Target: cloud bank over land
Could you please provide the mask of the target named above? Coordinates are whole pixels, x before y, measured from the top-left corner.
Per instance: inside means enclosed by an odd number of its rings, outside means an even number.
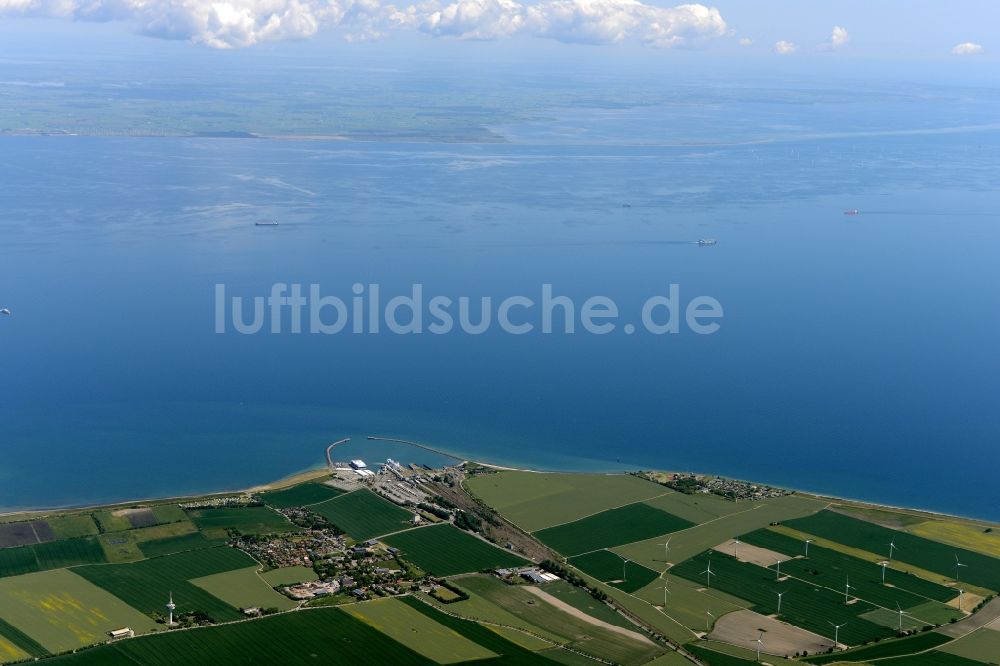
[[[126,21],[140,33],[159,38],[187,40],[215,48],[241,48],[264,42],[310,38],[323,28],[338,28],[349,41],[379,39],[397,30],[416,30],[438,37],[468,40],[491,40],[519,36],[530,36],[574,43],[599,44],[634,42],[657,47],[687,47],[730,34],[727,24],[718,10],[698,3],[661,8],[638,0],[539,0],[530,4],[511,0],[420,0],[412,5],[399,6],[375,0],[0,0],[0,16],[18,15],[56,17],[77,21]]]

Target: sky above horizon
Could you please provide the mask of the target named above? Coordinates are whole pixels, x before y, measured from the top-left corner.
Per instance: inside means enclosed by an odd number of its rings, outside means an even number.
[[[995,38],[1000,5],[993,0],[967,0],[952,8],[927,0],[841,0],[835,3],[814,3],[797,0],[724,0],[711,4],[654,3],[647,0],[411,0],[258,0],[0,0],[0,53],[88,50],[96,42],[109,49],[167,40],[204,51],[255,48],[309,42],[311,49],[340,48],[346,43],[361,52],[373,42],[388,52],[439,42],[445,45],[431,47],[458,56],[476,50],[472,43],[510,43],[523,50],[580,52],[582,46],[627,52],[631,49],[696,53],[733,60],[842,58],[905,62],[962,61],[995,64],[1000,45]]]

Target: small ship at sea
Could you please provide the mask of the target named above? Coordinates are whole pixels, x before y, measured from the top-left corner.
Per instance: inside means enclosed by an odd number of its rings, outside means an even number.
[[[12,313],[10,309],[5,307],[6,308],[0,308],[0,315],[3,315],[10,316]]]
[[[259,221],[255,222],[255,226],[279,226],[279,222],[275,220],[269,221]]]
[[[845,209],[844,214],[848,216],[857,216],[861,214],[861,210],[854,208],[856,209],[852,209],[846,210]]]
[[[696,240],[696,244],[700,246],[713,246],[717,244],[717,240],[713,238],[703,238]]]

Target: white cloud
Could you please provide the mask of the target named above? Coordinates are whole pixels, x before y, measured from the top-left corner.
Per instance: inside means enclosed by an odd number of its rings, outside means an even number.
[[[773,48],[774,52],[780,55],[787,55],[795,53],[798,49],[797,45],[788,41],[783,40],[776,42]]]
[[[851,40],[850,36],[847,30],[840,26],[835,26],[832,30],[831,36],[827,44],[830,49],[838,49]]]
[[[750,46],[754,44],[754,43],[753,39],[747,38],[742,38],[738,40],[738,44],[741,46]]]
[[[700,4],[687,4],[661,8],[638,0],[540,0],[530,5],[513,0],[422,0],[416,4],[401,7],[375,0],[0,0],[0,16],[17,14],[49,16],[82,21],[126,20],[143,34],[170,39],[183,39],[217,48],[241,48],[262,42],[307,38],[326,27],[338,27],[350,40],[379,38],[397,29],[416,29],[435,36],[463,39],[500,39],[520,34],[571,42],[601,44],[631,41],[659,47],[684,47],[729,33],[720,11]]]
[[[981,44],[970,42],[957,44],[951,51],[952,54],[961,56],[982,54],[984,50]]]

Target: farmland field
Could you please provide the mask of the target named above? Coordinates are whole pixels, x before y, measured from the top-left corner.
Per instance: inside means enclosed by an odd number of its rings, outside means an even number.
[[[652,498],[672,492],[658,484],[629,475],[615,475],[503,471],[470,477],[465,483],[469,490],[524,530],[532,532],[555,525],[580,519],[589,515],[627,504]]]
[[[465,661],[491,658],[498,655],[438,623],[435,618],[421,613],[399,599],[385,598],[369,602],[344,606],[343,611],[362,621],[416,652],[440,664],[450,664]]]
[[[365,489],[351,492],[309,507],[324,517],[354,539],[361,541],[406,529],[413,514]]]
[[[871,603],[857,600],[846,606],[843,594],[794,578],[777,581],[775,571],[737,560],[727,555],[705,552],[672,568],[670,573],[752,602],[751,609],[765,615],[777,614],[777,592],[785,592],[779,619],[829,638],[834,635],[829,623],[849,623],[840,632],[841,643],[855,645],[870,640],[892,636],[895,632],[887,628],[863,619],[861,615],[876,608]],[[709,586],[705,572],[710,561],[714,575]]]
[[[849,651],[826,655],[819,655],[808,658],[804,661],[815,664],[826,664],[841,661],[855,661],[862,662],[868,659],[875,659],[917,653],[937,647],[949,641],[948,637],[932,632],[925,632],[906,638],[867,646]]]
[[[84,537],[82,538],[54,541],[32,545],[0,549],[0,577],[18,575],[79,564],[106,562],[103,550],[95,537]]]
[[[174,553],[216,546],[224,543],[218,540],[209,540],[200,532],[192,532],[192,533],[150,540],[139,543],[138,547],[144,557],[151,558]]]
[[[5,548],[35,544],[55,539],[53,531],[46,521],[42,520],[26,521],[4,523],[0,523],[0,548]]]
[[[503,611],[520,619],[520,623],[510,623],[514,626],[522,626],[530,631],[532,626],[539,627],[545,631],[541,635],[585,652],[618,663],[639,663],[656,655],[659,650],[656,646],[598,625],[589,623],[557,608],[532,593],[523,586],[510,586],[493,577],[483,576],[474,576],[458,580],[458,585],[472,594],[472,599],[483,598]],[[456,612],[462,613],[462,605],[468,602],[459,602],[445,607],[449,612],[454,608]]]
[[[339,490],[318,482],[307,482],[290,488],[263,493],[260,498],[268,505],[278,509],[282,508],[297,507],[314,504],[328,500],[343,494],[343,491]]]
[[[333,608],[321,608],[221,626],[149,636],[100,647],[55,659],[51,663],[55,666],[178,666],[217,666],[221,664],[272,665],[291,666],[325,664],[352,666],[359,664],[399,664],[405,666],[433,666],[434,662],[416,653],[349,615]]]
[[[505,584],[491,576],[477,574],[454,579],[452,582],[469,594],[471,598],[444,606],[431,598],[430,602],[436,607],[469,619],[489,622],[516,627],[541,636],[561,644],[569,642],[569,638],[558,634],[530,622],[520,614],[516,615],[490,599],[493,595],[502,594],[506,588]]]
[[[713,521],[690,528],[671,539],[670,560],[675,563],[683,561],[738,535],[768,526],[769,524],[807,515],[825,505],[820,501],[798,496],[787,496],[758,502],[739,502],[739,510]],[[666,569],[664,556],[663,538],[651,539],[613,548],[614,552],[619,553],[650,568],[662,571]]]
[[[876,662],[880,666],[982,666],[984,662],[969,659],[941,651],[933,651],[918,654],[886,659]]]
[[[36,641],[50,652],[59,652],[106,640],[105,632],[129,625],[138,632],[151,630],[155,625],[153,621],[105,591],[68,570],[59,569],[0,580],[0,616],[11,625]]]
[[[280,610],[288,610],[297,606],[294,601],[273,589],[257,572],[257,566],[218,573],[190,580],[191,584],[201,588],[216,597],[237,608],[276,608]]]
[[[228,507],[191,510],[187,513],[198,528],[206,532],[207,538],[225,538],[227,530],[232,529],[244,534],[264,534],[297,531],[297,527],[281,514],[268,507],[259,506],[249,507]]]
[[[635,629],[635,625],[629,621],[605,603],[596,599],[585,589],[572,585],[565,581],[560,580],[545,584],[543,588],[545,592],[583,612],[604,622],[630,629]]]
[[[1000,663],[1000,630],[985,628],[981,628],[969,635],[959,639],[941,649],[941,651],[955,655],[988,663]]]
[[[43,646],[26,634],[4,620],[0,618],[0,663],[5,663],[29,657],[41,657],[46,656],[50,653]]]
[[[886,569],[886,586],[881,583],[882,570],[875,562],[865,561],[812,543],[809,558],[790,559],[782,565],[782,572],[827,588],[842,589],[849,576],[853,588],[852,594],[884,608],[895,610],[897,604],[926,623],[933,623],[934,613],[925,617],[913,611],[917,608],[922,608],[930,600],[936,600],[939,610],[948,612],[945,622],[952,616],[950,609],[943,602],[955,597],[956,593],[951,589],[893,569]],[[759,546],[792,556],[803,554],[805,543],[793,538],[764,528],[741,537],[746,543]]]
[[[601,550],[568,559],[570,564],[596,579],[610,584],[626,592],[634,592],[646,586],[660,576],[656,571],[651,570],[633,561],[625,559],[611,551]]]
[[[107,561],[115,563],[136,561],[146,557],[139,545],[149,542],[164,540],[175,537],[197,533],[197,528],[191,521],[184,521],[103,534],[98,539],[104,549]]]
[[[953,545],[1000,559],[1000,531],[987,531],[981,526],[949,521],[927,521],[905,529],[909,533],[929,539]]]
[[[402,532],[386,538],[385,543],[402,550],[402,557],[426,572],[432,573],[437,576],[447,576],[463,573],[475,572],[487,569],[517,566],[528,564],[526,560],[508,551],[502,550],[447,524],[441,524]]]
[[[690,527],[693,523],[643,503],[636,503],[603,512],[572,522],[535,532],[533,536],[563,555],[570,556],[605,548],[622,545],[681,530]]]
[[[54,534],[56,539],[69,539],[78,537],[89,536],[98,534],[98,529],[90,514],[70,514],[60,516],[50,517],[46,519]]]
[[[301,566],[279,568],[268,571],[261,574],[262,578],[270,585],[274,587],[299,583],[307,581],[317,580],[318,576],[311,567]]]
[[[966,567],[962,569],[961,576],[963,581],[995,591],[1000,591],[1000,560],[983,554],[934,541],[912,534],[895,530],[830,511],[823,511],[814,515],[786,522],[789,526],[806,533],[825,538],[876,554],[887,554],[887,543],[894,541],[897,547],[894,559],[949,577],[955,576],[955,557],[957,556]]]
[[[576,635],[567,621],[579,623],[577,631],[584,631],[577,639],[579,648],[589,654],[595,654],[622,665],[640,664],[662,651],[653,645],[645,646],[625,636],[583,623],[569,615],[540,602],[536,597],[535,602],[544,607],[532,605],[526,599],[514,613],[524,612],[526,619],[535,623],[534,610],[540,610],[540,617],[548,618],[543,626],[549,626],[560,633],[569,632],[570,636]],[[506,663],[527,666],[534,664],[552,664],[544,655],[550,652],[534,653],[508,641],[486,627],[440,613],[411,597],[407,597],[403,601],[428,616],[492,651],[507,656]],[[510,603],[505,596],[498,596],[496,602]],[[528,594],[523,589],[521,593]]]
[[[667,597],[667,604],[665,611],[669,616],[690,629],[701,631],[705,629],[706,621],[706,610],[711,612],[717,618],[729,612],[735,611],[753,605],[748,602],[714,589],[699,592],[703,585],[675,576],[667,575],[669,593]],[[657,606],[663,605],[663,580],[654,580],[652,583],[634,593],[639,598]]]
[[[243,615],[230,605],[188,582],[192,579],[231,570],[256,566],[254,560],[240,551],[227,547],[217,547],[174,554],[134,563],[76,567],[73,571],[110,592],[143,613],[162,610],[172,590],[178,613],[201,610],[218,621],[240,619]]]

